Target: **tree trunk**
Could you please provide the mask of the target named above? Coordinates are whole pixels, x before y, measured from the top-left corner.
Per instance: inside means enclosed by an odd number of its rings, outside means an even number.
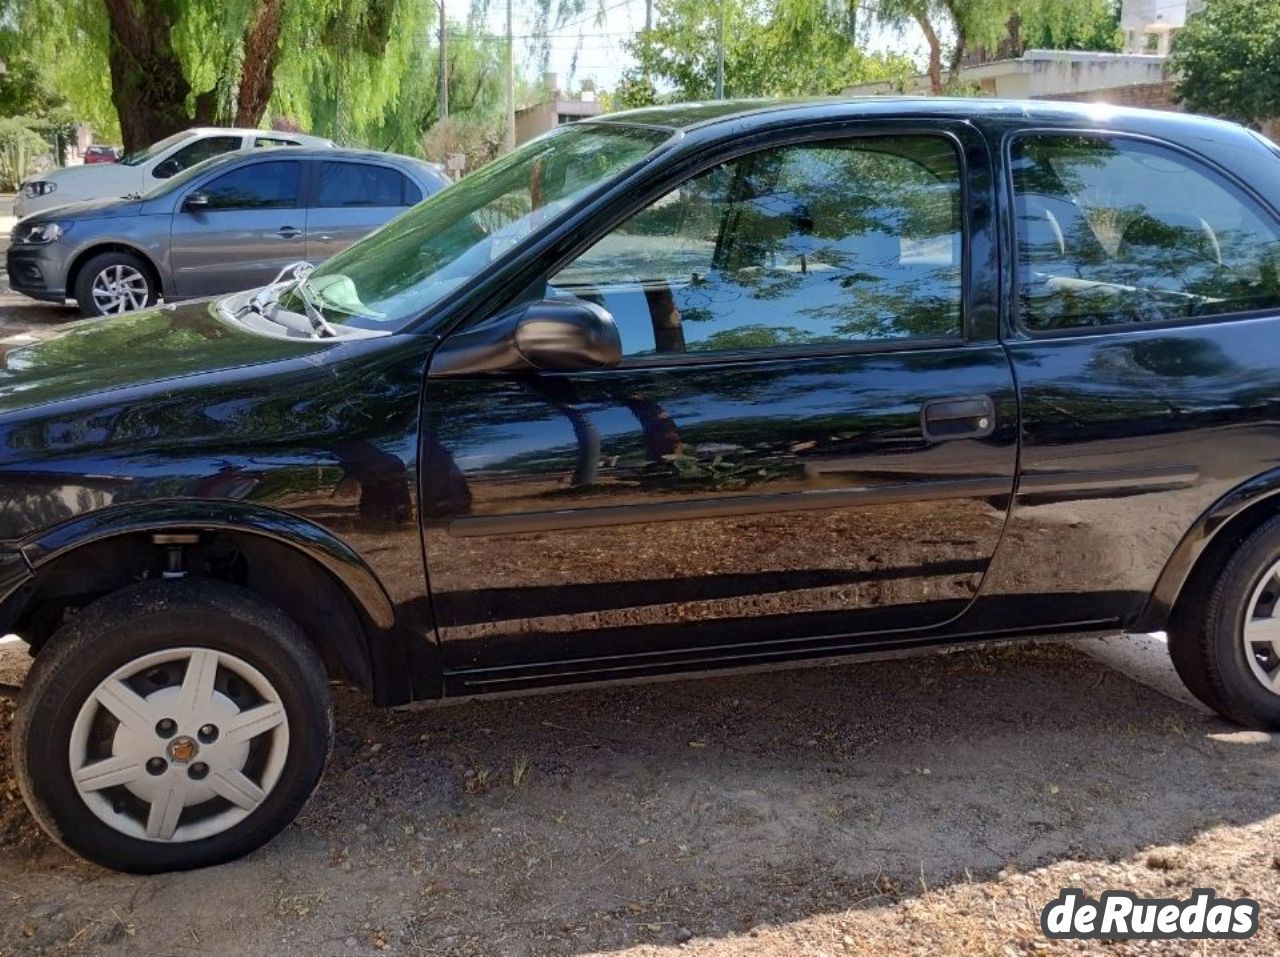
[[[913,15],[926,39],[929,51],[928,72],[932,94],[936,96],[942,95],[945,91],[942,76],[942,49],[938,36],[927,14],[922,11],[917,11]]]
[[[280,53],[279,39],[281,30],[284,0],[259,0],[258,6],[245,29],[243,49],[244,53],[237,102],[235,125],[243,127],[256,127],[265,113],[274,89],[274,73]]]
[[[950,15],[955,31],[955,39],[949,62],[946,85],[953,90],[958,86],[960,71],[963,59],[968,49],[968,41],[958,5],[952,0],[944,0],[943,4]]]
[[[192,125],[193,119],[185,109],[190,87],[170,40],[171,31],[179,16],[180,0],[104,0],[109,20],[108,62],[112,84],[112,100],[117,112],[126,151],[136,150]]]

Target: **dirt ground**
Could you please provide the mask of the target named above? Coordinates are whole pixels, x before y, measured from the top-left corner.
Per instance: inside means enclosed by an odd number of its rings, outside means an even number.
[[[559,955],[604,953],[738,955],[844,954],[1019,954],[1042,950],[1038,911],[1066,885],[1178,898],[1201,886],[1262,901],[1262,932],[1237,952],[1280,953],[1280,748],[1266,735],[1241,732],[1132,682],[1065,645],[1042,645],[841,667],[610,689],[395,713],[374,709],[341,690],[336,753],[321,789],[295,826],[249,859],[201,873],[135,879],[75,862],[37,833],[6,774],[0,786],[0,954],[291,954]],[[1202,952],[1198,945],[1109,945],[1107,952]],[[6,737],[13,703],[0,698],[0,738]]]
[[[338,688],[339,729],[334,758],[322,787],[294,827],[244,861],[204,872],[147,878],[120,876],[76,861],[40,835],[17,795],[5,757],[0,764],[0,957],[31,954],[420,955],[728,955],[1019,954],[1071,949],[1103,953],[1280,953],[1280,738],[1241,731],[1149,689],[1060,643],[832,668],[606,689],[407,712],[380,712]],[[1262,902],[1261,932],[1253,940],[1228,944],[1146,943],[1049,945],[1039,933],[1039,910],[1066,886],[1183,898],[1198,886]],[[70,311],[37,306],[11,310],[13,298],[0,296],[0,335],[44,335]],[[7,755],[13,696],[26,668],[23,648],[0,647],[0,744]]]

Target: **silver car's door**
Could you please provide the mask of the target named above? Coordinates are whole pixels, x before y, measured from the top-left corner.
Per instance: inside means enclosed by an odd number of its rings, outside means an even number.
[[[172,295],[182,297],[216,294],[250,288],[270,282],[284,266],[305,258],[305,209],[301,207],[302,161],[273,159],[263,156],[186,190],[173,215],[171,238]]]
[[[318,162],[314,203],[307,213],[307,231],[306,252],[309,261],[318,262],[340,251],[422,199],[422,190],[400,171],[388,165],[350,160],[326,160]]]

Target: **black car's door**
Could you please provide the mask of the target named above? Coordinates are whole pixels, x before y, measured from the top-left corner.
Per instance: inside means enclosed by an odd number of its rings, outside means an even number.
[[[610,309],[622,334],[625,358],[618,369],[500,378],[428,379],[424,400],[423,499],[427,565],[444,660],[455,691],[515,689],[536,682],[629,676],[666,669],[822,654],[880,635],[908,635],[959,616],[978,588],[1002,530],[1015,477],[1017,416],[1011,370],[994,332],[997,277],[989,159],[981,137],[960,123],[908,128],[855,126],[835,132],[793,131],[783,140],[713,162],[632,214],[533,290],[535,295],[584,298]]]

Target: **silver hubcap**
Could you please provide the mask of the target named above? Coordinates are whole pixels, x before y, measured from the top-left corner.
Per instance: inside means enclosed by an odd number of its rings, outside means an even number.
[[[153,653],[129,663],[101,682],[79,711],[72,732],[69,753],[71,776],[83,801],[98,818],[117,831],[133,838],[165,842],[181,842],[207,838],[233,827],[255,810],[275,788],[286,762],[289,742],[288,721],[279,695],[263,675],[245,661],[222,651],[188,647]]]
[[[1280,694],[1280,562],[1276,562],[1263,577],[1255,589],[1249,605],[1249,612],[1243,631],[1245,657],[1255,677],[1272,693]]]
[[[148,281],[143,274],[131,266],[121,264],[106,267],[95,277],[91,287],[91,294],[98,311],[107,314],[115,314],[141,308],[147,304],[149,289]]]

